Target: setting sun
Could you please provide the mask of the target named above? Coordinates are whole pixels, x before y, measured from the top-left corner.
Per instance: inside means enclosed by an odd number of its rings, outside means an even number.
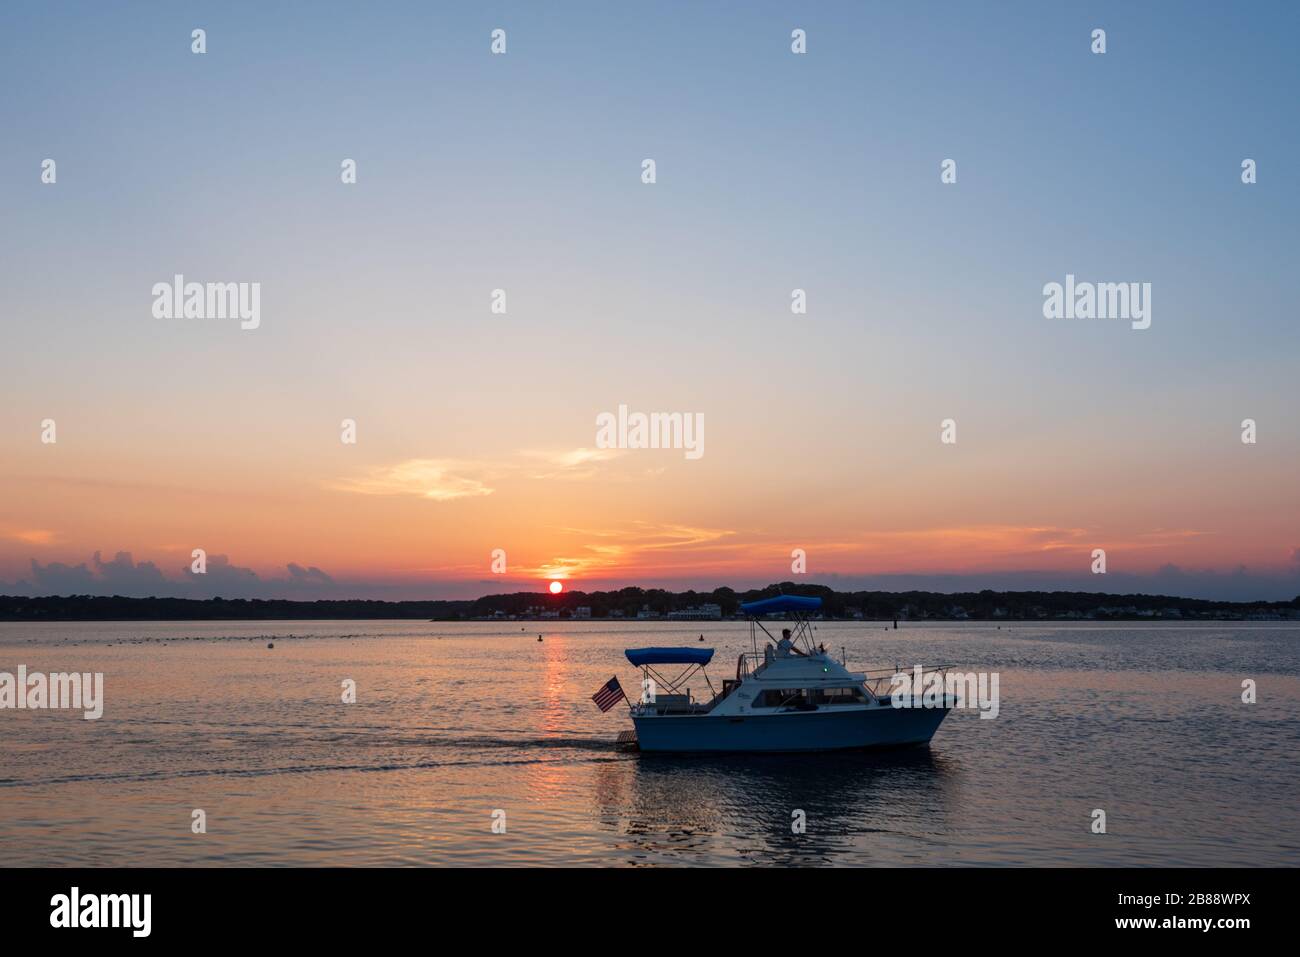
[[[550,592],[553,594],[559,594],[563,589],[563,584],[559,581],[551,581],[549,587]]]

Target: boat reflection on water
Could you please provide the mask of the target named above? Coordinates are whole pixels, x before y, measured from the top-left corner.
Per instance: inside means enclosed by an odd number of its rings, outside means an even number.
[[[614,832],[629,865],[718,864],[850,865],[893,864],[932,860],[934,839],[948,830],[948,811],[958,776],[953,764],[925,747],[893,750],[810,754],[686,756],[640,754],[606,764],[597,775],[595,802],[603,828]],[[796,833],[797,811],[803,811],[804,830]]]

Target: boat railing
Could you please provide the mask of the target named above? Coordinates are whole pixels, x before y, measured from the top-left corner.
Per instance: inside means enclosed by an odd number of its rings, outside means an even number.
[[[909,666],[897,665],[892,668],[873,669],[864,672],[864,685],[875,698],[889,698],[895,688],[895,676],[902,674],[908,676],[914,684],[917,679],[917,669],[920,668],[919,677],[923,685],[931,674],[938,674],[940,683],[946,683],[947,672],[952,666],[945,664],[924,664]],[[762,671],[767,659],[764,653],[745,652],[739,655],[736,675],[738,681]]]
[[[761,670],[766,658],[763,653],[746,652],[740,654],[737,664],[736,679],[741,680]]]
[[[634,715],[696,714],[709,712],[717,698],[709,702],[698,702],[690,692],[667,694],[656,694],[653,700],[633,702],[629,707]]]
[[[776,658],[773,650],[769,648],[766,652],[749,652],[741,653],[738,660],[736,676],[738,680],[760,673],[768,663]]]
[[[890,668],[869,670],[864,672],[864,685],[871,694],[878,699],[890,697],[895,690],[896,676],[903,675],[909,678],[913,685],[917,682],[918,675],[923,688],[930,675],[937,675],[941,687],[945,686],[947,673],[951,666],[946,664],[937,664],[925,665],[920,664],[909,667],[900,665]],[[921,689],[915,689],[915,693],[920,693]]]

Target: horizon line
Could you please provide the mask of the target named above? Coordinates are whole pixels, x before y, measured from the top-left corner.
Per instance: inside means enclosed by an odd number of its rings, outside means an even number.
[[[201,597],[156,595],[136,596],[120,594],[109,595],[71,592],[66,594],[30,595],[0,593],[0,601],[88,600],[99,601],[223,603],[248,602],[284,602],[297,604],[344,603],[360,603],[390,605],[447,604],[469,605],[489,599],[528,597],[557,603],[571,597],[616,595],[629,589],[674,596],[694,595],[708,597],[726,589],[737,596],[776,589],[778,594],[784,594],[781,588],[823,590],[837,596],[870,595],[895,596],[918,595],[947,597],[991,595],[1000,596],[1070,595],[1103,598],[1127,598],[1164,599],[1213,605],[1300,605],[1300,591],[1291,599],[1214,599],[1164,593],[1123,591],[1092,591],[1076,589],[1003,589],[987,588],[956,591],[944,591],[914,588],[902,590],[867,588],[843,590],[819,583],[799,584],[783,580],[764,586],[740,589],[723,584],[708,590],[693,588],[676,591],[666,588],[631,584],[590,591],[567,589],[559,593],[544,591],[515,591],[486,593],[472,598],[413,598],[391,599],[353,597],[349,598],[226,597],[220,596]]]

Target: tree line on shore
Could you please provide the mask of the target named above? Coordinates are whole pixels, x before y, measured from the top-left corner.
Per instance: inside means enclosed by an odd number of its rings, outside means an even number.
[[[369,600],[203,599],[75,595],[42,597],[0,596],[0,621],[123,620],[405,619],[462,620],[507,617],[590,617],[594,619],[660,617],[716,604],[722,617],[739,615],[741,603],[786,594],[822,597],[824,618],[930,620],[992,619],[996,620],[1170,618],[1300,618],[1300,597],[1284,602],[1229,602],[1155,595],[1028,591],[932,592],[836,591],[826,586],[786,582],[740,592],[724,586],[707,592],[628,587],[612,591],[547,593],[531,592],[492,595],[468,600],[388,601]]]

